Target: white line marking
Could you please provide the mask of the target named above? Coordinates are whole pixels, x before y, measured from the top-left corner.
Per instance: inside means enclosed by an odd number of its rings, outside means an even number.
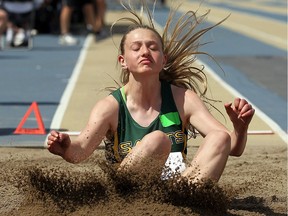
[[[85,59],[87,55],[87,49],[91,43],[93,39],[93,35],[88,35],[85,40],[82,48],[77,62],[67,86],[66,87],[60,101],[60,103],[55,113],[50,126],[51,129],[60,129],[63,117],[65,113],[68,106],[69,101],[71,97],[72,93],[74,89],[80,73]]]
[[[271,130],[249,130],[248,133],[248,135],[271,135],[275,133]],[[63,133],[68,134],[70,136],[76,136],[80,135],[81,132],[79,131],[63,131]]]
[[[273,129],[274,132],[278,134],[281,139],[287,144],[287,133],[281,129],[281,127],[268,116],[263,112],[256,106],[251,102],[248,103],[251,103],[255,110],[257,110],[256,113],[260,118],[262,120]],[[198,59],[198,63],[205,66],[205,71],[208,73],[218,82],[232,94],[236,97],[241,97],[246,98],[235,89],[232,87],[226,82],[217,74],[206,64]]]

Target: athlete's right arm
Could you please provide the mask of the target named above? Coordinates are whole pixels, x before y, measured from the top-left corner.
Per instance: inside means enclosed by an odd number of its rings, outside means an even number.
[[[55,131],[51,131],[47,141],[48,149],[51,153],[58,155],[62,157],[67,161],[73,163],[77,163],[82,161],[89,157],[100,144],[103,139],[106,135],[109,130],[115,131],[117,127],[118,117],[118,104],[114,97],[110,95],[97,103],[94,107],[91,113],[87,124],[80,134],[75,140],[71,141],[71,140],[68,134],[62,133]]]

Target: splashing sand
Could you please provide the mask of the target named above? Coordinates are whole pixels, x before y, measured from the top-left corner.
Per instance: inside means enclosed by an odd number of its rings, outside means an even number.
[[[143,168],[139,174],[140,175],[118,172],[116,167],[98,159],[103,157],[96,154],[85,162],[77,165],[70,164],[57,157],[51,155],[44,150],[35,149],[21,150],[15,149],[9,154],[4,155],[1,159],[0,193],[3,198],[0,202],[0,215],[78,215],[203,215],[270,215],[276,215],[274,211],[278,211],[280,215],[285,215],[287,198],[278,194],[267,197],[260,197],[255,194],[249,195],[249,190],[253,189],[253,185],[244,182],[233,188],[227,184],[218,185],[210,181],[191,185],[186,179],[175,176],[168,180],[162,180],[154,173],[159,173],[159,170],[148,171]],[[255,186],[259,183],[260,179],[254,179]]]

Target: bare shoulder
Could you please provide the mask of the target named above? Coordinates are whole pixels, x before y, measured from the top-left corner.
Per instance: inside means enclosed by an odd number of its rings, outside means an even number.
[[[171,85],[171,87],[174,99],[176,103],[182,103],[183,107],[186,103],[191,103],[200,102],[200,103],[202,102],[198,95],[192,90],[180,87],[173,85]]]
[[[117,100],[111,95],[108,96],[98,101],[95,105],[93,109],[97,109],[98,112],[113,112],[118,111],[118,107],[119,107]]]
[[[102,122],[111,124],[111,127],[114,128],[115,124],[117,124],[118,119],[118,115],[119,107],[117,100],[111,95],[108,96],[102,99],[97,102],[92,110],[90,117],[90,119],[97,119]]]
[[[206,107],[201,99],[197,94],[197,93],[192,90],[180,87],[174,86],[176,85],[171,85],[171,87],[175,103],[180,114],[184,119],[190,118],[190,116],[194,113],[198,112],[202,110],[206,110]]]

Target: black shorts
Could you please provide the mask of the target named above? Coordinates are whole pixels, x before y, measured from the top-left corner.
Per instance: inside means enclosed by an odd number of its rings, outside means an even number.
[[[81,7],[86,4],[91,4],[94,2],[91,0],[62,0],[62,5],[66,5],[74,8]]]
[[[24,27],[26,28],[30,28],[32,24],[33,20],[32,19],[32,14],[31,12],[29,13],[24,13],[20,14],[14,13],[9,13],[9,21],[10,21],[16,26],[20,28]]]
[[[6,12],[8,16],[8,20],[16,26],[20,28],[23,28],[21,27],[26,26],[27,28],[31,27],[32,21],[32,10],[31,12],[23,13],[16,13],[9,11],[3,7],[1,6],[0,5],[0,9],[5,11]]]

